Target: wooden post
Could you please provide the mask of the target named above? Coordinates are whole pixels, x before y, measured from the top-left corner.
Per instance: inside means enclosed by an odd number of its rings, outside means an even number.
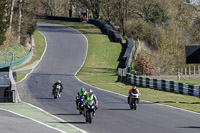
[[[191,78],[191,65],[189,63],[189,78]]]
[[[180,76],[179,67],[178,69],[177,76],[177,80],[180,80]]]
[[[198,64],[198,74],[200,74],[200,66]]]
[[[185,75],[187,75],[187,67],[185,67]]]

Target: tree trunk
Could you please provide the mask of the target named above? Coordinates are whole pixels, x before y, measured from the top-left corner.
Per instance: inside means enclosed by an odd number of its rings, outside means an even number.
[[[19,12],[18,25],[18,39],[17,39],[19,44],[20,44],[21,38],[21,27],[22,13],[22,1],[24,0],[19,0],[18,7],[19,5]]]
[[[13,16],[13,12],[14,4],[15,0],[11,0],[11,4],[10,13],[10,17],[9,28],[10,32],[12,30],[12,26]]]

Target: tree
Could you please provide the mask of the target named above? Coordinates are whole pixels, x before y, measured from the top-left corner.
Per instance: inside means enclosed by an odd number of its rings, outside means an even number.
[[[94,18],[97,19],[99,18],[100,11],[102,0],[81,0],[77,2],[80,2],[83,6],[83,8],[87,8],[87,9],[91,10],[92,13]]]
[[[46,15],[57,16],[68,16],[68,13],[67,13],[70,8],[70,4],[75,2],[73,1],[75,0],[43,0],[39,2],[42,3],[44,8],[45,12]]]
[[[0,3],[0,45],[2,45],[6,38],[5,35],[8,25],[7,24],[7,17],[6,19],[7,10],[8,6],[7,8],[8,1],[6,0],[1,1],[3,0],[1,0]]]
[[[24,1],[20,0],[19,0],[18,4],[19,10],[18,23],[18,32],[17,30],[18,34],[18,38],[17,41],[20,45],[21,35],[21,27],[22,13],[22,2]]]
[[[11,0],[11,4],[10,13],[10,18],[9,29],[11,32],[12,28],[13,16],[13,12],[15,0]]]

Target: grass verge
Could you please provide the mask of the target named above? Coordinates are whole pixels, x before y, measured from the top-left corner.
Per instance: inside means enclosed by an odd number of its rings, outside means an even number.
[[[25,56],[26,56],[27,53],[26,52],[24,48],[25,47],[19,44],[15,45],[10,45],[7,50],[8,51],[5,51],[1,49],[0,50],[1,51],[0,64],[4,64],[5,62],[5,58],[7,58],[7,63],[11,63],[12,59],[12,52],[14,55],[14,61],[18,60]],[[6,56],[6,52],[10,52],[7,54]],[[3,53],[5,54],[2,54]]]
[[[33,35],[35,43],[35,46],[33,46],[33,56],[29,62],[21,66],[16,68],[15,70],[26,69],[32,68],[36,61],[37,63],[40,59],[44,51],[46,46],[45,42],[45,38],[42,36],[40,32],[36,30]],[[17,73],[17,81],[19,81],[25,77],[26,75],[26,73]]]
[[[49,114],[47,114],[41,111],[36,108],[33,107],[28,104],[22,103],[16,103],[18,104],[12,103],[1,103],[0,105],[0,109],[5,109],[16,113],[21,114],[24,116],[34,119],[43,123],[50,126],[61,130],[66,132],[67,133],[80,133],[82,132],[78,130],[69,125],[69,123],[63,121],[63,122],[59,120],[54,117],[53,117]]]

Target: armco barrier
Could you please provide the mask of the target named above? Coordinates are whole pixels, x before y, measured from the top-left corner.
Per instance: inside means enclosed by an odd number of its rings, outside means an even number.
[[[123,57],[124,60],[126,60],[125,63],[125,68],[126,68],[130,67],[131,61],[135,51],[135,41],[131,38],[127,38],[127,47],[125,53]]]
[[[144,77],[133,75],[129,73],[128,73],[126,77],[127,77],[126,81],[130,84],[135,85],[141,87],[149,88],[154,89],[161,90],[165,91],[172,92],[180,94],[193,96],[200,97],[200,86],[198,85],[190,85],[185,83],[181,83],[174,81],[165,80],[161,79],[156,79]]]
[[[93,24],[99,28],[106,34],[110,37],[113,38],[114,41],[116,42],[120,42],[122,41],[122,37],[121,36],[118,32],[118,31],[113,28],[107,21],[96,19],[89,19],[88,23]],[[56,20],[66,21],[75,22],[82,22],[83,20],[83,18],[71,18],[67,17],[51,16],[37,16],[39,17],[47,19]]]

